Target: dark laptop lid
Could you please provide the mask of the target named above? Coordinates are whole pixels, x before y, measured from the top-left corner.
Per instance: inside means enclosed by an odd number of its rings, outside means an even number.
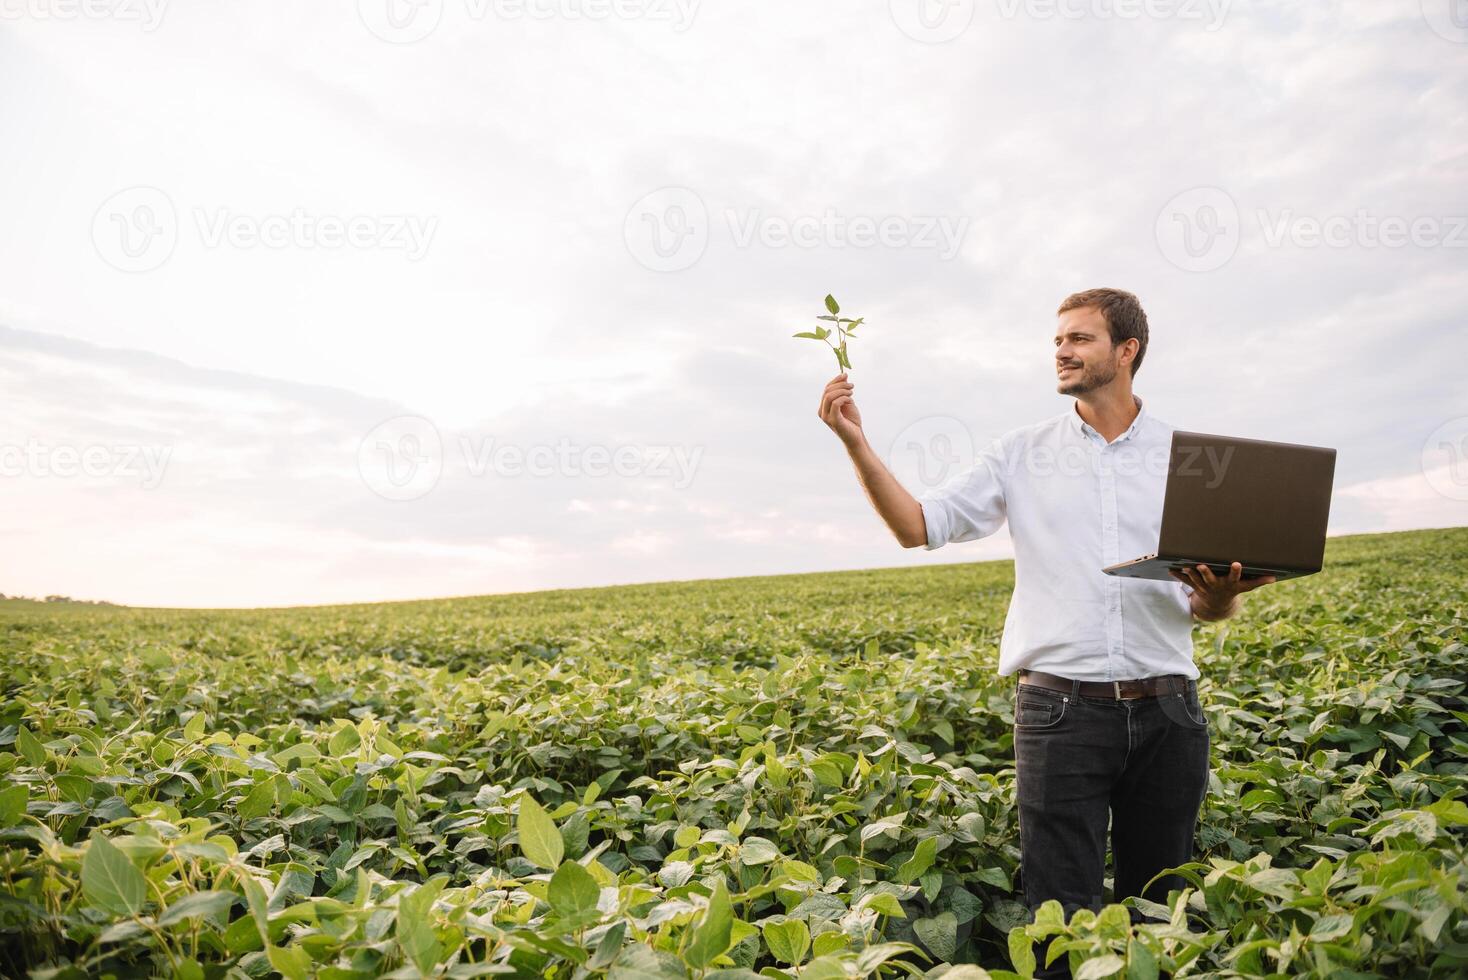
[[[1321,570],[1336,456],[1335,449],[1174,430],[1158,552],[1161,557],[1225,563],[1236,560],[1268,568]]]

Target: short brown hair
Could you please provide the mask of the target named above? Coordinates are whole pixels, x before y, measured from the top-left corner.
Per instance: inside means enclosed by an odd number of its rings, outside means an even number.
[[[1134,377],[1142,362],[1148,345],[1148,324],[1146,315],[1137,297],[1130,292],[1111,288],[1096,288],[1075,293],[1066,298],[1057,310],[1057,315],[1076,309],[1093,308],[1100,312],[1107,324],[1113,348],[1133,337],[1139,341],[1137,353],[1130,367],[1130,373]]]

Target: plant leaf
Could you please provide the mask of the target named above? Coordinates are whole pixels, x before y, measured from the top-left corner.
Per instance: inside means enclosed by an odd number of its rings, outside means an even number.
[[[88,847],[82,862],[81,880],[84,895],[91,904],[117,915],[138,915],[144,907],[146,892],[146,882],[143,875],[127,856],[109,840],[100,834],[95,834],[89,838]]]
[[[158,924],[164,926],[185,920],[211,916],[228,911],[239,897],[236,893],[221,891],[202,891],[189,894],[169,905],[158,919]]]
[[[17,730],[14,743],[16,748],[32,767],[43,767],[48,757],[48,752],[42,743],[30,732],[26,726],[22,725]]]
[[[548,890],[548,902],[560,917],[568,920],[579,921],[595,920],[598,916],[598,900],[600,896],[600,887],[594,877],[576,861],[565,861],[551,878]]]
[[[1098,980],[1115,975],[1125,967],[1125,962],[1121,956],[1114,954],[1108,954],[1084,961],[1075,972],[1074,976],[1075,980]]]
[[[312,959],[306,950],[298,946],[290,947],[270,947],[267,952],[268,960],[271,966],[289,980],[306,980],[311,976]]]
[[[14,825],[20,821],[25,814],[28,800],[28,788],[23,784],[16,783],[0,791],[0,828],[6,828]]]
[[[946,962],[951,962],[957,950],[957,918],[950,910],[935,917],[918,919],[913,922],[913,931],[934,956]]]
[[[249,820],[266,815],[274,805],[275,797],[273,782],[268,779],[254,785],[250,791],[236,806],[236,811],[242,820]]]
[[[1008,950],[1011,962],[1015,969],[1022,977],[1029,978],[1033,976],[1037,963],[1033,948],[1034,941],[1022,926],[1016,926],[1009,931],[1008,938]]]
[[[530,862],[547,870],[553,870],[558,867],[564,855],[564,843],[555,823],[541,806],[528,793],[521,796],[517,818],[517,830],[521,851]]]
[[[424,974],[429,974],[438,962],[443,950],[434,929],[432,907],[445,882],[444,878],[434,878],[427,883],[400,897],[398,903],[396,938],[406,957]]]
[[[697,968],[706,968],[719,956],[723,955],[730,948],[733,917],[731,903],[722,877],[717,883],[709,900],[709,904],[699,925],[695,928],[684,955],[687,962]]]
[[[925,873],[933,864],[936,855],[937,837],[927,837],[919,842],[912,856],[902,864],[897,873],[897,881],[902,884],[907,884]]]
[[[783,963],[798,965],[803,959],[810,945],[810,938],[809,928],[803,920],[787,918],[764,926],[762,931],[766,942],[772,954]]]

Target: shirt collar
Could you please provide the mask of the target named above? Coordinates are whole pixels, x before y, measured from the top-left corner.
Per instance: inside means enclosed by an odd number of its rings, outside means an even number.
[[[1080,416],[1078,409],[1079,401],[1073,401],[1072,410],[1067,414],[1071,420],[1072,427],[1078,432],[1087,437],[1093,437],[1104,442],[1104,437]],[[1120,442],[1132,436],[1140,427],[1146,417],[1146,410],[1144,400],[1134,393],[1132,397],[1138,411],[1136,416],[1131,424],[1113,443]]]

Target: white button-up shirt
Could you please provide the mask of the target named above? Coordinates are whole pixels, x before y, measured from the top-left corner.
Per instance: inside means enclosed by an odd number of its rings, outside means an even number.
[[[1179,582],[1115,577],[1102,573],[1102,567],[1157,551],[1173,427],[1149,414],[1140,396],[1132,395],[1139,412],[1129,428],[1108,445],[1103,436],[1080,417],[1077,402],[1060,415],[997,437],[964,472],[920,497],[927,533],[926,550],[989,536],[1008,520],[1014,551],[1015,584],[1002,635],[998,673],[1006,676],[1024,667],[1080,680],[1113,681],[1169,674],[1199,676],[1192,659],[1191,587]]]

